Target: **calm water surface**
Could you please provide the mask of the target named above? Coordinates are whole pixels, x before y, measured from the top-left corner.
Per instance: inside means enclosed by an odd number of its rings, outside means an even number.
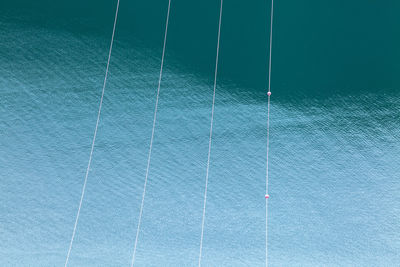
[[[295,89],[290,82],[277,82],[272,91],[269,239],[269,261],[271,266],[397,266],[400,261],[400,127],[400,89],[395,86],[352,88],[352,82],[336,87],[319,87],[309,76],[311,88],[301,85]],[[45,12],[40,18],[34,14],[11,12],[1,15],[0,68],[0,266],[63,266],[68,248],[88,160],[108,51],[110,27],[79,32],[66,22],[61,23]],[[121,17],[121,34],[116,38],[95,150],[79,224],[70,260],[70,266],[126,266],[130,264],[141,198],[151,131],[161,51],[161,38],[154,46],[150,38],[126,36],[128,17]],[[141,232],[137,254],[137,266],[197,266],[212,95],[215,26],[218,12],[210,17],[209,45],[195,47],[204,59],[205,65],[181,57],[177,44],[180,37],[171,32],[171,52],[167,52],[160,96],[159,110]],[[235,71],[228,61],[221,61],[222,78],[218,81],[203,255],[203,266],[264,266],[265,232],[264,186],[266,145],[266,107],[265,84],[254,86],[235,79]],[[221,49],[229,49],[223,30]],[[238,64],[244,69],[249,67],[238,54]],[[277,44],[277,60],[283,59],[282,50]],[[65,20],[80,25],[87,25],[85,21]],[[162,18],[150,25],[162,27]],[[283,81],[286,75],[276,73],[277,80]],[[322,71],[313,79],[325,79]],[[283,69],[282,63],[277,63],[277,73]],[[343,73],[351,71],[354,66],[347,66]],[[378,74],[384,84],[391,83]],[[284,17],[283,4],[278,12]]]

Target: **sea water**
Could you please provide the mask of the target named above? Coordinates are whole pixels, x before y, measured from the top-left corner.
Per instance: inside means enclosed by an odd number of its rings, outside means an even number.
[[[400,92],[398,87],[351,89],[348,83],[332,90],[315,86],[314,75],[308,78],[314,87],[291,88],[290,77],[280,72],[285,69],[281,60],[274,73],[280,82],[273,83],[271,111],[269,229],[269,266],[397,266],[400,261],[400,144]],[[108,52],[114,3],[110,1],[108,26],[97,30],[78,31],[87,24],[85,20],[54,19],[51,15],[25,12],[2,12],[1,22],[0,67],[0,266],[63,266],[68,249],[88,161]],[[131,261],[145,174],[160,64],[162,34],[157,35],[159,47],[145,38],[119,35],[118,27],[91,168],[69,266],[128,266]],[[210,17],[209,48],[194,47],[211,67],[206,71],[190,58],[186,60],[180,56],[179,49],[168,51],[168,41],[147,191],[136,259],[137,266],[196,266],[198,259],[211,111],[216,32],[218,9]],[[255,85],[238,82],[227,70],[255,68],[239,60],[235,69],[225,62],[222,51],[221,76],[217,84],[214,125],[203,249],[203,266],[263,266],[265,262],[265,233],[266,97],[264,84]],[[229,22],[225,21],[222,28],[221,50],[230,46],[224,39],[224,30],[229,32]],[[156,1],[160,6],[159,29],[163,28],[165,1]],[[171,32],[171,47],[179,47],[177,38],[185,38]],[[284,58],[282,49],[277,42],[277,61]],[[283,16],[285,7],[282,3],[276,14]],[[175,12],[172,8],[171,21],[173,30]],[[121,28],[128,19],[121,17]],[[389,82],[379,75],[384,84]]]

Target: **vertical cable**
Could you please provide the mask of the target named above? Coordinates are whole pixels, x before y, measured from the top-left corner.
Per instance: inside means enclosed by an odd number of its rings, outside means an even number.
[[[106,68],[104,80],[102,90],[99,106],[96,124],[91,147],[89,159],[87,167],[83,186],[79,205],[74,226],[67,255],[65,263],[65,267],[67,267],[72,247],[79,219],[81,209],[84,196],[89,173],[96,139],[101,112],[104,95],[107,79],[110,61],[113,45],[116,26],[118,13],[119,9],[119,0],[117,0],[116,12],[115,15],[112,34],[107,63]]]
[[[265,261],[266,267],[268,266],[268,214],[269,184],[269,137],[270,107],[271,85],[271,76],[272,54],[272,47],[273,25],[273,20],[274,0],[271,0],[271,13],[270,18],[271,16],[270,29],[270,35],[269,54],[268,77],[268,92],[267,94],[268,98],[267,109],[268,107],[267,116],[267,144],[266,167],[266,191],[265,196],[266,206],[266,210],[265,233]]]
[[[144,203],[149,172],[150,165],[151,161],[152,149],[154,137],[156,122],[158,106],[160,89],[163,71],[164,57],[165,56],[166,44],[168,29],[170,10],[171,0],[169,0],[167,14],[165,30],[162,53],[160,70],[158,82],[156,101],[154,113],[152,131],[149,149],[145,178],[143,190],[141,203],[137,228],[135,240],[133,253],[131,263],[131,267],[134,266],[136,254],[139,235],[142,218]]]
[[[207,197],[207,191],[209,175],[210,160],[212,140],[213,125],[214,115],[215,99],[216,89],[216,85],[218,69],[219,50],[220,42],[221,21],[222,17],[223,0],[221,0],[219,19],[218,29],[217,48],[216,55],[215,72],[214,76],[213,95],[212,105],[210,130],[209,139],[208,153],[207,164],[205,184],[204,199],[202,219],[200,244],[198,264],[199,267],[201,266],[202,254],[204,231],[205,217]]]

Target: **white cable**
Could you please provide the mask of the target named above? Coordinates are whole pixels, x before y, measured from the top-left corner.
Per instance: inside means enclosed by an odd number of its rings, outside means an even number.
[[[268,191],[269,170],[269,129],[270,111],[271,79],[271,74],[272,52],[272,48],[273,18],[274,0],[272,0],[271,5],[271,11],[270,34],[269,54],[269,58],[268,83],[268,102],[267,107],[268,105],[267,118],[267,144],[266,167],[266,190],[265,197],[266,205],[265,238],[265,261],[266,267],[268,266],[268,203],[269,195]]]
[[[80,213],[85,192],[88,176],[90,169],[96,139],[98,128],[101,112],[104,95],[106,84],[108,73],[114,38],[116,26],[119,7],[119,0],[117,2],[115,17],[112,34],[107,63],[105,74],[100,102],[98,112],[96,124],[91,147],[89,159],[83,186],[79,205],[74,226],[72,235],[67,255],[65,263],[65,267],[67,267],[72,247],[79,219]]]
[[[219,50],[220,42],[220,38],[221,24],[222,14],[223,0],[221,0],[220,12],[219,16],[218,33],[217,46],[216,57],[215,70],[213,90],[212,110],[211,113],[211,121],[209,139],[208,154],[206,174],[205,184],[204,199],[202,219],[201,230],[200,247],[198,263],[199,267],[201,266],[202,254],[204,231],[205,217],[207,197],[207,191],[209,175],[210,159],[211,152],[212,136],[213,129],[214,111],[215,103],[216,85],[218,69]]]
[[[151,159],[152,149],[156,122],[158,106],[160,89],[161,82],[162,78],[164,59],[165,53],[168,28],[170,9],[171,0],[169,0],[168,5],[167,15],[166,22],[164,39],[163,46],[161,61],[160,71],[158,83],[157,93],[154,114],[153,122],[152,131],[149,150],[144,184],[141,203],[138,221],[135,241],[131,264],[131,267],[135,266],[134,265],[136,255],[138,240],[143,212],[146,189],[147,184],[150,165]]]

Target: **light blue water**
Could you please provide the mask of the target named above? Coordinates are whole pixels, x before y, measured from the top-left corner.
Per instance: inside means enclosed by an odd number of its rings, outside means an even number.
[[[400,246],[400,144],[400,94],[398,89],[359,90],[315,96],[300,88],[296,96],[279,96],[279,88],[273,88],[271,113],[271,153],[269,223],[269,266],[398,266]],[[10,20],[10,16],[2,16],[0,54],[0,266],[59,266],[64,264],[78,205],[94,129],[109,43],[108,36],[63,30]],[[160,50],[151,48],[144,42],[117,39],[113,52],[109,76],[92,166],[69,266],[125,266],[130,263],[141,199],[159,70]],[[212,93],[212,76],[196,72],[181,61],[172,53],[167,53],[149,179],[137,256],[137,266],[197,266]],[[266,117],[266,92],[242,85],[231,79],[218,80],[203,256],[203,266],[263,266],[264,260]]]

